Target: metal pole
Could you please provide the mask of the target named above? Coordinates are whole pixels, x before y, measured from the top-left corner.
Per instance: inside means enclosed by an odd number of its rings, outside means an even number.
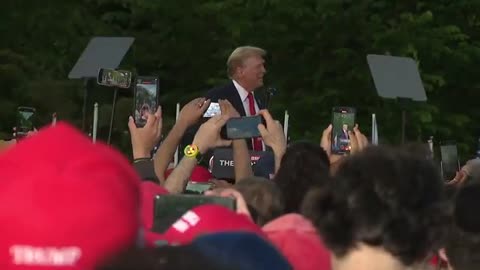
[[[176,167],[179,161],[179,151],[178,146],[177,146],[174,156],[174,166]],[[177,121],[179,116],[180,110],[180,103],[177,103],[176,106],[176,121]]]
[[[84,81],[84,95],[83,100],[82,119],[82,130],[85,132],[87,132],[86,127],[87,129],[87,103],[88,99],[89,83],[90,78],[85,78]]]
[[[118,92],[118,87],[115,87],[114,89],[114,93],[112,105],[111,117],[110,119],[109,132],[108,137],[107,144],[110,144],[111,142],[111,138],[113,129],[114,117],[115,113],[116,103]]]
[[[402,144],[405,144],[406,140],[406,110],[402,110],[402,140],[401,138]]]
[[[96,143],[98,128],[98,103],[95,103],[94,106],[94,112],[93,123],[92,140],[93,143]]]
[[[288,134],[289,122],[289,116],[288,111],[285,111],[284,118],[284,134],[285,138],[288,138]]]

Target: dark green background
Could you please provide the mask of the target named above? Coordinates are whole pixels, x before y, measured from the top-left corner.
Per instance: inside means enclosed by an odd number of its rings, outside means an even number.
[[[354,106],[358,109],[357,118],[362,130],[370,134],[370,113],[377,113],[380,141],[398,143],[400,139],[400,108],[395,101],[385,101],[376,96],[366,61],[366,54],[373,53],[413,57],[418,63],[429,99],[428,103],[410,105],[407,138],[412,141],[425,141],[431,134],[438,140],[455,140],[459,142],[460,153],[465,159],[474,153],[480,131],[477,123],[480,119],[479,101],[480,25],[480,1],[447,0],[413,1],[325,0],[321,1],[303,0],[232,0],[218,1],[196,0],[49,0],[45,1],[3,0],[0,16],[0,129],[7,137],[15,121],[15,108],[20,105],[37,107],[41,123],[48,123],[51,112],[57,112],[59,118],[81,125],[82,81],[69,81],[66,76],[92,36],[134,36],[136,40],[121,67],[143,75],[158,75],[161,79],[161,101],[164,107],[165,133],[173,123],[176,102],[184,102],[203,93],[209,88],[226,81],[225,60],[235,46],[248,44],[262,47],[269,51],[267,84],[279,88],[279,94],[273,98],[273,112],[280,119],[287,108],[291,116],[290,133],[293,139],[305,138],[318,141],[321,133],[331,119],[331,106]],[[114,144],[126,151],[130,148],[126,122],[132,107],[130,92],[123,92],[119,100],[115,123]],[[97,100],[100,104],[100,136],[106,139],[112,93],[111,89],[96,87],[90,103]]]

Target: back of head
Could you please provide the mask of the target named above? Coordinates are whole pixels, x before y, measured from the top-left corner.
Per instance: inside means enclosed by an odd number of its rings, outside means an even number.
[[[303,208],[305,215],[311,219],[319,230],[326,244],[334,253],[340,259],[348,254],[361,244],[382,249],[407,266],[414,264],[423,259],[431,252],[439,247],[445,235],[445,226],[448,221],[444,188],[438,171],[432,162],[402,149],[395,149],[387,147],[371,147],[360,153],[347,158],[342,164],[336,176],[329,184],[328,189],[313,191],[307,197]]]
[[[29,138],[25,139],[0,157],[0,203],[2,207],[0,211],[0,230],[3,234],[0,243],[0,269],[46,269],[55,267],[57,269],[91,269],[106,258],[134,245],[139,235],[140,180],[127,160],[115,151],[102,144],[92,144],[89,139],[68,125],[60,123],[55,127],[48,128]]]
[[[138,270],[166,270],[170,269],[181,270],[204,270],[208,269],[215,270],[225,270],[236,269],[230,265],[231,266],[223,266],[215,262],[215,259],[209,258],[204,255],[196,249],[189,246],[179,246],[175,247],[169,246],[166,246],[154,249],[140,249],[130,250],[115,257],[102,266],[97,268],[97,270],[129,270],[133,269]]]
[[[467,185],[460,189],[455,200],[454,213],[454,219],[449,230],[445,249],[448,260],[453,269],[458,270],[480,269],[480,219],[476,206],[480,204],[480,183],[476,182]]]
[[[322,186],[328,181],[329,175],[329,160],[325,151],[318,145],[308,142],[297,142],[288,147],[285,154],[282,159],[281,166],[274,179],[274,181],[280,189],[283,195],[285,202],[285,213],[299,213],[301,203],[308,190],[315,186]]]
[[[237,190],[242,194],[248,206],[252,208],[256,214],[255,222],[261,226],[281,215],[284,210],[283,198],[279,189],[272,181],[263,178],[253,177],[252,178],[248,178],[238,182],[234,187]]]

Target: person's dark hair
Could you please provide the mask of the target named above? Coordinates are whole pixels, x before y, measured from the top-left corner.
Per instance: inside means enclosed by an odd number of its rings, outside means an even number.
[[[429,253],[439,249],[443,242],[448,221],[448,205],[442,180],[438,171],[431,161],[408,152],[403,149],[395,149],[387,147],[369,147],[363,151],[348,158],[343,162],[334,178],[329,183],[328,187],[318,190],[313,190],[306,198],[302,209],[305,216],[311,219],[319,231],[329,249],[339,258],[345,256],[359,244],[382,248],[403,263],[408,266],[426,258]]]
[[[157,248],[130,250],[116,256],[111,260],[96,268],[98,270],[129,270],[133,269],[140,270],[165,270],[169,269],[188,270],[203,270],[207,269],[222,270],[232,269],[232,267],[220,265],[190,246],[180,246],[176,247],[168,246]]]
[[[282,215],[284,210],[284,205],[283,198],[279,189],[272,181],[264,178],[254,177],[244,179],[235,184],[234,188],[242,194],[249,208],[253,208],[256,215],[254,219],[256,224],[262,226],[274,219]]]
[[[300,212],[300,206],[307,192],[314,186],[322,186],[328,181],[330,165],[329,159],[323,148],[319,145],[308,142],[295,142],[287,148],[286,152],[281,161],[281,165],[273,180],[281,190],[285,203],[285,213],[296,213]]]
[[[480,269],[480,218],[478,214],[477,206],[480,202],[480,183],[476,182],[467,185],[460,189],[456,197],[454,209],[454,217],[448,233],[445,249],[448,260],[453,269],[458,270]]]

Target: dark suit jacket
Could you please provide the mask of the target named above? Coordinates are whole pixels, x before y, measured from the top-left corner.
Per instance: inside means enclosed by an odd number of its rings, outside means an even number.
[[[337,138],[340,139],[345,139],[345,140],[349,139],[348,133],[346,133],[342,130],[337,134]]]
[[[239,113],[242,116],[247,116],[241,99],[235,86],[231,80],[228,84],[223,86],[214,88],[208,91],[205,97],[213,102],[218,102],[219,99],[223,99],[228,100]],[[260,98],[261,94],[256,94],[255,97],[258,106],[260,110],[265,109],[266,105],[263,98]]]

